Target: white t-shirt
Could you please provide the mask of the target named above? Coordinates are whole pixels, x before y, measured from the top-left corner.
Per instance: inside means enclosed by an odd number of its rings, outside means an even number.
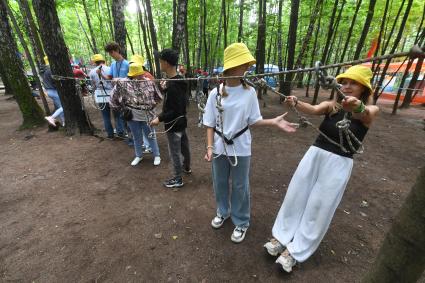
[[[217,128],[227,139],[231,139],[240,131],[248,125],[252,125],[262,119],[259,107],[258,100],[255,89],[249,86],[247,90],[242,85],[234,87],[224,86],[228,96],[221,98],[221,103],[224,110],[222,113],[223,130],[219,124],[219,113],[216,107],[217,103],[217,87],[210,92],[203,117],[203,124],[208,127]],[[217,133],[214,134],[214,148],[213,152],[216,154],[225,154],[224,145],[229,156],[251,156],[251,134],[249,129],[232,141],[235,145],[227,145]],[[235,151],[233,151],[233,146]]]

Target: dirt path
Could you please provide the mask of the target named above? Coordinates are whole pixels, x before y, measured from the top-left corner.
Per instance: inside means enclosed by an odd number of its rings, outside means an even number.
[[[16,103],[0,95],[0,231],[0,282],[205,282],[238,281],[276,282],[284,280],[291,282],[354,282],[359,280],[372,262],[383,238],[425,160],[424,108],[417,107],[394,117],[389,114],[391,106],[386,106],[366,138],[364,154],[355,158],[355,167],[345,195],[323,242],[312,258],[295,269],[291,275],[284,274],[274,263],[274,259],[266,254],[262,246],[270,236],[273,222],[285,193],[289,180],[302,156],[317,135],[310,129],[302,129],[290,136],[272,129],[253,129],[254,138],[251,181],[252,209],[252,222],[245,241],[238,245],[231,243],[230,238],[233,227],[229,221],[222,229],[214,231],[209,224],[215,212],[209,165],[203,161],[204,147],[204,129],[197,128],[197,113],[193,104],[190,108],[189,134],[193,159],[193,175],[185,178],[186,186],[176,193],[161,187],[161,182],[170,175],[165,136],[158,137],[163,162],[159,168],[154,168],[152,157],[148,155],[136,169],[129,165],[134,151],[121,141],[102,141],[94,137],[66,137],[60,132],[49,133],[45,128],[22,132],[16,131],[21,122]],[[283,111],[277,98],[273,96],[265,99],[267,107],[262,109],[263,117],[272,117]],[[100,113],[91,109],[91,118],[101,128]],[[366,201],[369,207],[361,207],[362,201]],[[318,125],[321,118],[311,118]]]

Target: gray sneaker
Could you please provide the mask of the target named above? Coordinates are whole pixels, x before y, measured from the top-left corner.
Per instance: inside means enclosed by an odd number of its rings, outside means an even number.
[[[216,229],[220,228],[224,224],[225,220],[229,218],[230,217],[225,217],[227,218],[217,215],[212,219],[211,223],[212,227]]]
[[[270,241],[265,244],[264,243],[264,247],[270,255],[275,256],[276,256],[284,251],[285,248],[284,247],[279,241],[273,238]]]
[[[242,227],[236,226],[231,236],[231,240],[235,243],[239,243],[243,241],[245,237],[248,227]]]
[[[290,254],[288,250],[285,250],[278,258],[276,261],[276,263],[281,265],[284,270],[289,273],[292,271],[292,267],[295,266],[296,262],[296,261]]]

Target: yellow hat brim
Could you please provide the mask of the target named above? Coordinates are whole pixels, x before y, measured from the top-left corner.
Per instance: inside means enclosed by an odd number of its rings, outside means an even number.
[[[224,63],[224,66],[223,71],[224,71],[243,65],[248,63],[250,66],[256,63],[256,61],[254,57],[248,52],[246,52],[246,53],[238,55],[232,58],[227,59]]]
[[[128,77],[132,77],[142,75],[146,72],[144,71],[133,71],[135,72],[128,71],[130,72],[127,74]]]

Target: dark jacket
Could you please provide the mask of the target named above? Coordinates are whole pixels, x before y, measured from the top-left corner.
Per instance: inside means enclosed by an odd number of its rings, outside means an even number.
[[[167,87],[164,91],[164,100],[162,109],[162,113],[158,117],[160,122],[164,122],[165,131],[169,130],[171,132],[178,132],[182,131],[187,127],[186,110],[186,106],[187,98],[186,100],[188,86],[186,81],[167,81]],[[183,78],[182,76],[178,75],[171,79]]]
[[[46,65],[40,69],[40,72],[42,76],[43,81],[43,85],[45,89],[56,89],[55,85],[53,80],[51,71],[50,66]]]

